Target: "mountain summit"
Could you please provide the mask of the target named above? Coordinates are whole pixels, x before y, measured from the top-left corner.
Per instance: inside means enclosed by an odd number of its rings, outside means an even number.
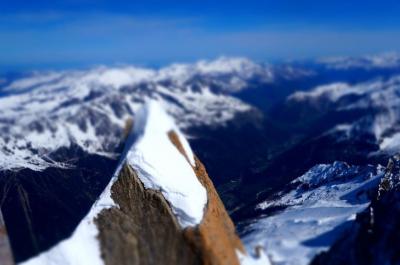
[[[126,143],[126,147],[116,171],[106,188],[70,237],[37,256],[20,264],[27,265],[47,264],[49,265],[124,264],[245,264],[268,261],[265,256],[255,260],[247,255],[240,240],[235,233],[235,228],[202,164],[193,154],[188,143],[172,121],[155,101],[149,101],[136,115],[132,132]]]

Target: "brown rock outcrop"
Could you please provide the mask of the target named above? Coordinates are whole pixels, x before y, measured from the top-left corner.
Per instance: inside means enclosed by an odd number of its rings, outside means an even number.
[[[216,265],[238,265],[239,261],[236,254],[237,250],[244,251],[241,243],[235,232],[235,228],[201,162],[196,158],[196,165],[193,169],[202,185],[206,188],[208,196],[208,202],[204,210],[204,216],[202,222],[197,226],[182,230],[168,203],[161,192],[145,188],[134,170],[126,164],[119,174],[118,178],[111,188],[112,199],[120,206],[104,210],[99,214],[95,221],[99,229],[99,239],[101,247],[102,257],[107,265],[126,265],[130,264],[151,265],[155,264],[172,265],[189,265],[193,264]],[[188,158],[175,132],[170,132],[169,137],[172,142],[183,155]]]
[[[199,256],[186,241],[179,225],[167,202],[161,192],[147,189],[145,189],[135,171],[130,168],[130,166],[125,165],[121,171],[117,180],[112,187],[112,198],[120,206],[104,210],[99,215],[96,220],[97,225],[99,229],[99,239],[101,247],[102,255],[106,265],[119,265],[138,264],[142,265],[159,264],[201,264]]]
[[[238,250],[244,252],[244,248],[240,240],[236,234],[235,227],[226,210],[213,184],[206,171],[204,166],[196,156],[195,158],[196,164],[194,170],[201,184],[206,188],[208,200],[204,215],[203,220],[198,227],[186,229],[184,233],[189,242],[194,245],[195,248],[200,250],[202,256],[203,264],[224,264],[239,265],[239,263],[236,252]],[[169,137],[172,142],[182,154],[187,158],[184,149],[179,141],[178,137],[175,132],[170,132]]]

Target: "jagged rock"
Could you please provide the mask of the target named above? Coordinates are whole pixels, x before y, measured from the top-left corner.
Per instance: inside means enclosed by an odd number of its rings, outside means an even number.
[[[390,158],[388,163],[384,177],[383,177],[379,186],[377,199],[379,200],[380,197],[385,193],[391,190],[393,190],[397,188],[397,187],[400,183],[400,155],[396,155],[392,157],[394,158]]]

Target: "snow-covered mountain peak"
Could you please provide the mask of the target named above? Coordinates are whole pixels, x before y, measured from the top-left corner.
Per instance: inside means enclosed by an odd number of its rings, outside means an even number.
[[[323,58],[317,61],[325,65],[329,68],[339,70],[362,69],[366,70],[379,69],[387,69],[396,68],[400,67],[400,54],[395,52],[387,52],[389,53],[384,53],[376,55],[369,55],[358,57],[348,57],[344,56],[340,57],[335,57]]]
[[[238,57],[230,58],[232,57],[221,57],[213,61],[206,61],[204,60],[200,61],[196,64],[196,68],[203,74],[210,74],[221,73],[225,74],[230,73],[237,73],[250,74],[253,72],[259,71],[263,68],[259,65],[246,58]]]
[[[171,117],[168,116],[157,101],[153,100],[148,100],[142,108],[138,110],[136,116],[134,130],[133,134],[135,138],[142,138],[145,134],[148,138],[152,135],[166,135],[172,132],[176,133],[188,159],[193,168],[195,165],[194,155],[190,147],[188,142],[175,124]]]
[[[333,101],[336,100],[346,93],[350,93],[349,89],[349,85],[346,83],[334,83],[332,84],[331,84],[319,86],[310,91],[299,91],[292,94],[288,97],[288,100],[295,100],[299,101],[304,100],[317,98],[321,97],[326,98]]]
[[[47,71],[43,72],[34,72],[27,76],[16,80],[1,90],[4,92],[11,93],[22,92],[40,87],[41,92],[45,91],[50,92],[65,87],[73,88],[74,86],[78,90],[90,89],[94,87],[102,87],[119,88],[128,85],[134,85],[155,78],[156,74],[155,70],[130,66],[110,67],[101,66],[86,70]]]
[[[196,74],[201,75],[211,75],[228,74],[232,74],[236,73],[244,76],[248,76],[262,70],[263,67],[246,58],[238,57],[220,57],[214,60],[201,60],[193,64],[173,64],[164,68],[161,68],[160,71],[163,77],[175,77],[182,76],[182,72],[183,73],[194,75]]]
[[[36,170],[41,170],[49,166],[66,166],[63,161],[53,161],[52,154],[60,148],[77,146],[89,153],[111,156],[115,156],[115,151],[123,136],[123,131],[127,120],[134,118],[136,110],[147,100],[151,99],[159,102],[166,111],[176,119],[177,124],[181,129],[197,126],[222,126],[237,114],[251,110],[250,106],[230,95],[229,91],[233,92],[246,85],[247,81],[230,74],[227,79],[216,75],[197,81],[190,79],[199,71],[195,65],[175,66],[176,69],[182,68],[183,75],[188,75],[188,79],[166,74],[168,68],[157,70],[129,66],[113,67],[101,67],[85,70],[36,73],[16,80],[0,90],[0,104],[2,108],[0,115],[0,168],[4,169],[29,168]],[[177,78],[181,81],[174,82],[172,78]]]
[[[71,236],[39,255],[23,263],[26,265],[47,264],[55,265],[62,264],[70,265],[74,264],[95,264],[100,265],[105,264],[100,249],[99,228],[96,220],[101,212],[112,207],[120,207],[112,195],[112,186],[118,181],[124,165],[128,164],[134,169],[145,188],[160,192],[169,203],[182,229],[198,225],[202,220],[207,201],[207,191],[198,180],[190,161],[194,161],[193,154],[188,143],[172,120],[156,101],[148,101],[137,113],[137,118],[118,166],[110,182],[85,217],[79,224]],[[177,134],[186,154],[186,158],[172,142],[169,137],[170,132]],[[143,204],[150,203],[144,200]]]
[[[257,75],[267,81],[271,81],[273,77],[273,73],[269,68],[253,62],[249,59],[243,58],[220,57],[214,60],[203,60],[190,64],[174,64],[155,70],[155,69],[125,65],[112,67],[99,66],[86,70],[76,70],[35,72],[15,81],[0,90],[9,93],[21,92],[38,87],[42,87],[48,85],[47,89],[56,89],[65,86],[71,87],[76,85],[81,90],[85,87],[104,86],[102,87],[118,88],[135,85],[144,82],[150,82],[155,83],[169,81],[182,85],[196,77],[212,77],[216,78],[228,75],[246,80],[252,78]]]
[[[203,82],[211,82],[212,84],[216,84],[222,88],[222,92],[230,93],[239,91],[245,88],[247,82],[253,79],[258,79],[264,82],[271,82],[274,78],[274,73],[270,68],[253,62],[247,58],[233,57],[221,57],[214,60],[202,60],[192,64],[173,64],[158,70],[155,80],[162,82],[169,81],[181,86],[196,80]]]
[[[131,149],[127,152],[126,158],[129,165],[138,172],[138,175],[146,188],[156,190],[160,190],[169,202],[178,220],[183,228],[190,226],[194,226],[200,223],[203,217],[204,208],[207,202],[207,194],[205,189],[198,180],[193,168],[195,165],[193,154],[187,141],[179,130],[157,102],[153,101],[148,101],[144,107],[137,112],[133,133],[135,141]],[[179,152],[178,148],[170,141],[170,133],[176,134],[185,152],[185,156]]]
[[[103,67],[97,68],[91,71],[85,75],[83,75],[83,80],[88,83],[92,83],[105,86],[110,86],[115,88],[119,88],[123,86],[134,85],[146,81],[150,80],[155,77],[156,73],[154,70],[149,69],[130,66],[124,66],[126,67],[113,68],[109,68]]]

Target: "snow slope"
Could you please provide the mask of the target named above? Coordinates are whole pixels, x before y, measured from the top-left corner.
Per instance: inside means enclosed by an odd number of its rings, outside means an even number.
[[[370,166],[350,166],[342,162],[336,162],[329,165],[316,165],[306,173],[292,182],[292,189],[285,193],[278,194],[276,200],[263,202],[256,207],[260,209],[273,209],[279,207],[284,209],[255,220],[246,228],[245,235],[242,239],[246,246],[251,249],[258,245],[264,247],[266,253],[271,259],[272,264],[299,265],[307,265],[316,254],[329,248],[346,228],[347,223],[355,219],[355,214],[364,210],[369,202],[368,194],[370,189],[377,187],[384,170]]]
[[[49,250],[21,264],[28,265],[71,265],[104,264],[100,254],[100,248],[97,236],[98,230],[94,222],[97,215],[104,209],[117,206],[111,197],[111,187],[117,179],[121,166],[127,163],[135,169],[146,188],[161,191],[170,204],[182,228],[199,224],[202,220],[204,208],[207,202],[207,195],[206,191],[197,178],[192,167],[194,161],[193,154],[188,143],[169,117],[164,113],[158,103],[151,101],[138,111],[134,128],[120,163],[112,179],[108,185],[85,218],[80,223],[70,238],[64,240]],[[188,157],[183,156],[168,138],[168,133],[172,130],[177,133]]]

